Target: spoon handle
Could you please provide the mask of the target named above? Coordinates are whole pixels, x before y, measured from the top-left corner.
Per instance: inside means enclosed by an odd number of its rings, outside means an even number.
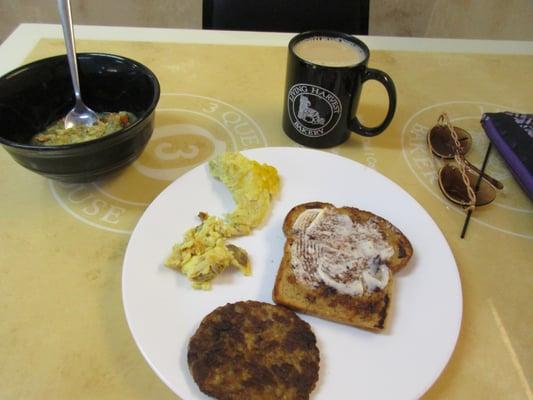
[[[70,0],[58,0],[57,2],[63,30],[64,39],[67,51],[67,55],[69,66],[76,102],[81,101],[81,94],[79,80],[75,45],[71,11]]]

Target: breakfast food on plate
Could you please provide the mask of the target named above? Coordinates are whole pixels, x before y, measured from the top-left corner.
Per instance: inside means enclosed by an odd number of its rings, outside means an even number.
[[[233,236],[238,235],[249,234],[251,230],[261,224],[269,212],[272,197],[279,192],[280,182],[277,171],[274,167],[251,160],[239,153],[233,152],[226,152],[209,162],[211,174],[225,184],[231,192],[236,205],[234,211],[226,216],[226,222]]]
[[[342,323],[377,331],[384,329],[390,303],[393,278],[393,274],[405,266],[413,254],[413,249],[408,239],[388,221],[370,212],[350,207],[338,208],[329,203],[313,202],[299,205],[291,209],[284,220],[283,229],[286,239],[283,255],[273,291],[273,298],[276,303],[292,309]]]
[[[316,339],[308,324],[302,320],[293,312],[283,307],[255,301],[242,301],[217,308],[205,317],[189,342],[187,358],[190,372],[202,392],[217,399],[229,400],[238,399],[254,400],[259,399],[271,400],[308,399],[318,380],[319,362],[319,351],[316,345]]]
[[[45,145],[45,146],[70,144],[83,142],[100,138],[125,128],[134,123],[137,119],[132,113],[122,111],[118,112],[113,112],[97,113],[98,119],[94,125],[88,126],[80,125],[65,129],[65,118],[60,119],[47,128],[45,131],[34,136],[31,141],[32,144]]]
[[[235,267],[248,276],[250,272],[247,252],[243,249],[226,242],[226,238],[231,236],[225,223],[222,219],[202,213],[198,215],[203,222],[196,227],[188,230],[184,235],[183,242],[174,246],[172,253],[166,261],[166,265],[179,271],[189,278],[194,288],[203,289],[210,289],[212,280],[221,272],[228,267]]]
[[[251,160],[236,152],[226,152],[209,162],[209,168],[212,175],[223,182],[232,193],[237,208],[223,218],[209,215],[203,211],[198,214],[202,224],[188,230],[185,234],[182,242],[175,245],[165,263],[168,267],[178,270],[188,277],[195,289],[210,289],[212,280],[221,272],[228,267],[235,267],[248,276],[251,272],[246,251],[236,246],[227,243],[227,238],[248,234],[264,221],[270,209],[272,197],[278,193],[280,184],[279,177],[274,167]]]

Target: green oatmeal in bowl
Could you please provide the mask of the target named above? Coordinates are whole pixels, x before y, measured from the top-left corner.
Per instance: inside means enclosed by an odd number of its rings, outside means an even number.
[[[132,113],[121,111],[116,113],[112,112],[98,113],[98,120],[94,125],[88,126],[76,126],[66,129],[64,126],[64,117],[51,125],[43,132],[36,134],[32,139],[30,143],[40,145],[51,146],[78,143],[96,139],[105,136],[123,129],[135,122],[136,118]]]

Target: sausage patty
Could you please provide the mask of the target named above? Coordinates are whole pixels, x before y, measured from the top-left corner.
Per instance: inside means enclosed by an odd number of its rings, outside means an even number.
[[[282,400],[297,399],[308,399],[318,379],[319,355],[315,337],[308,324],[302,320],[293,312],[283,307],[255,301],[242,301],[217,308],[205,317],[197,330],[190,340],[188,350],[188,365],[194,379],[202,392],[220,400],[249,399],[278,399]]]

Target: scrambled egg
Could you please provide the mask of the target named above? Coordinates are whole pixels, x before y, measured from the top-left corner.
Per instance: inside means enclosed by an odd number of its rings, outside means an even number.
[[[251,160],[239,153],[228,152],[219,156],[209,163],[210,172],[216,178],[222,181],[232,193],[236,208],[223,219],[201,212],[199,216],[203,223],[190,229],[184,235],[183,242],[175,245],[171,254],[166,261],[166,265],[181,272],[188,277],[194,288],[207,290],[211,288],[211,282],[220,272],[229,267],[238,268],[244,275],[250,275],[251,271],[246,251],[234,245],[226,243],[228,238],[248,234],[263,222],[269,212],[272,198],[279,192],[280,183],[277,171],[274,167]]]

